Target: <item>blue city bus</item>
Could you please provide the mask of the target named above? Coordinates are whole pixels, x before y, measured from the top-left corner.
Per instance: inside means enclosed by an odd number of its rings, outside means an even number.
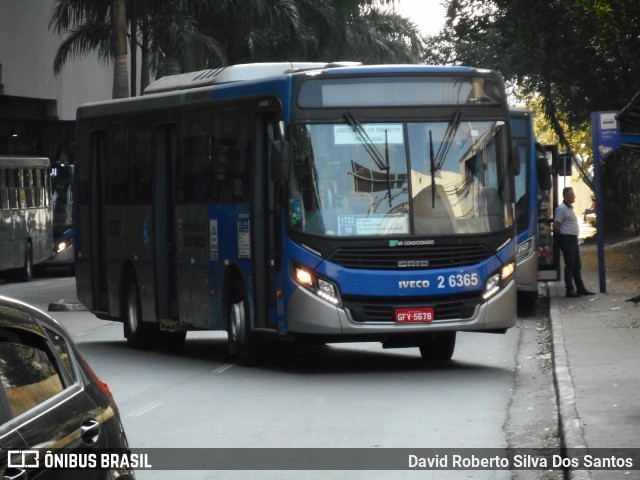
[[[520,163],[515,181],[517,242],[516,263],[516,280],[518,292],[518,302],[523,309],[532,309],[538,300],[538,281],[557,280],[559,273],[557,252],[555,252],[551,233],[551,225],[554,210],[557,200],[555,196],[554,179],[551,166],[557,153],[557,148],[542,145],[536,142],[532,112],[524,108],[511,108],[511,130],[513,141],[519,151],[517,158]]]
[[[125,338],[133,348],[181,346],[189,330],[226,330],[230,350],[243,363],[259,361],[266,345],[282,340],[315,343],[374,341],[386,347],[418,347],[425,360],[449,360],[454,352],[457,331],[504,333],[516,320],[514,181],[509,111],[502,78],[497,72],[472,68],[311,63],[307,64],[275,63],[240,65],[161,78],[148,87],[142,97],[83,105],[77,112],[76,272],[78,297],[99,318],[123,321]]]

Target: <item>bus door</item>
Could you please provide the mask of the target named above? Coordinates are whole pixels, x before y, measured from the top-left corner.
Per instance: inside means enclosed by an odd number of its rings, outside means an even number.
[[[272,148],[273,141],[280,138],[279,128],[275,111],[256,114],[255,169],[253,178],[254,188],[254,194],[252,199],[253,223],[252,231],[254,236],[252,243],[254,247],[254,287],[256,307],[255,327],[261,329],[277,329],[277,317],[276,274],[279,268],[281,252],[280,241],[280,230],[278,222],[277,203],[277,190],[281,185],[280,168],[271,168],[274,162],[281,162]]]
[[[552,230],[551,226],[555,209],[558,205],[558,190],[557,186],[558,174],[556,166],[558,157],[558,149],[557,145],[545,145],[546,155],[545,159],[549,168],[544,170],[550,170],[551,178],[551,188],[547,190],[539,189],[538,200],[539,255],[538,276],[538,281],[555,281],[560,280],[560,253],[558,245],[553,242]],[[541,175],[540,168],[538,174]]]
[[[175,222],[173,172],[175,161],[176,144],[175,129],[174,125],[162,125],[156,127],[154,133],[154,142],[155,162],[153,204],[154,229],[153,233],[154,245],[154,267],[156,310],[157,319],[169,319],[178,320],[178,304],[176,294],[176,258],[174,236],[174,226]]]
[[[107,232],[106,217],[106,201],[104,187],[105,182],[106,140],[106,131],[94,131],[91,136],[91,184],[93,188],[90,193],[91,197],[90,223],[91,253],[91,279],[93,302],[93,310],[107,312],[109,308],[108,294],[106,236]]]

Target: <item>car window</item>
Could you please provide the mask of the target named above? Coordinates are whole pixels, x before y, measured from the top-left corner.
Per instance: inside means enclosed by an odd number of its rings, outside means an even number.
[[[40,404],[63,390],[63,386],[60,375],[54,362],[47,351],[47,347],[42,338],[28,332],[0,328],[0,377],[9,405],[11,414],[15,417]]]
[[[64,337],[51,329],[44,327],[45,331],[48,335],[54,348],[54,352],[60,360],[60,362],[66,369],[71,378],[75,380],[76,378],[74,369],[71,367],[70,350],[69,345]]]

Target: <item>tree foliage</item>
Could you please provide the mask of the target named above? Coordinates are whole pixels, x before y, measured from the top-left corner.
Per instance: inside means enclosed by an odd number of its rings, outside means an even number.
[[[395,0],[218,0],[169,0],[161,2],[149,0],[55,0],[49,27],[66,34],[55,60],[54,69],[57,74],[69,59],[97,52],[100,59],[111,61],[116,58],[116,46],[121,45],[114,35],[113,10],[116,5],[125,4],[129,57],[132,75],[129,81],[134,95],[136,91],[137,51],[142,53],[142,89],[147,85],[149,72],[156,76],[240,63],[267,61],[322,61],[351,60],[372,63],[418,62],[421,56],[422,40],[416,27],[407,19],[381,8],[384,4],[393,4]],[[121,72],[113,77],[122,79]]]
[[[446,25],[440,37],[429,39],[427,62],[465,64],[495,69],[501,72],[507,81],[517,84],[524,94],[536,99],[562,145],[572,153],[590,151],[590,141],[585,141],[585,132],[589,131],[590,113],[594,111],[619,110],[628,103],[640,86],[640,11],[637,0],[554,0],[547,2],[532,2],[528,0],[448,0]],[[604,165],[602,182],[605,193],[605,216],[611,226],[639,225],[632,215],[638,206],[631,206],[640,193],[638,186],[638,155],[623,152],[607,159]]]
[[[556,0],[542,4],[526,0],[449,0],[446,25],[441,38],[431,45],[432,50],[442,46],[442,50],[428,58],[441,62],[475,65],[500,70],[507,80],[517,83],[525,92],[541,94],[546,115],[554,122],[558,112],[564,112],[570,125],[577,127],[587,122],[591,111],[619,109],[626,104],[638,88],[640,60],[636,52],[640,50],[640,11],[637,0]]]

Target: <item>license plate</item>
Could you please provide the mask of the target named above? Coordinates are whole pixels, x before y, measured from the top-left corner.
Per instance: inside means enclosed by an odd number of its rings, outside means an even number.
[[[426,323],[434,321],[434,312],[433,308],[406,308],[402,309],[395,309],[395,319],[396,323]]]

